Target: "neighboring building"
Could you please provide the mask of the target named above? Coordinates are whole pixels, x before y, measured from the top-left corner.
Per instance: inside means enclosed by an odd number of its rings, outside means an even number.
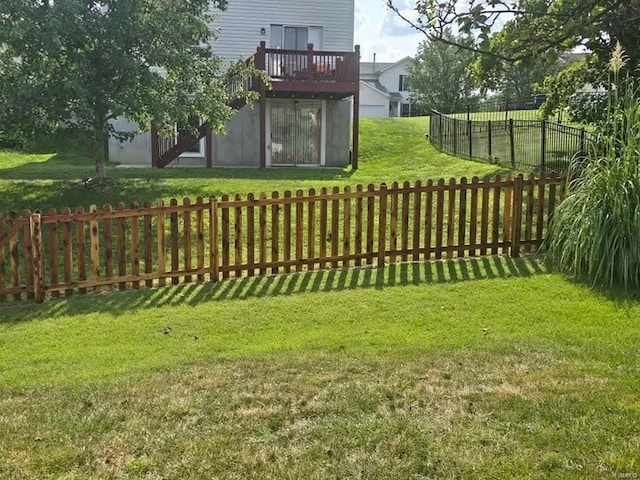
[[[406,68],[410,61],[411,57],[406,57],[396,62],[390,63],[368,62],[360,62],[360,117],[390,117],[411,116],[415,115],[415,109],[410,102]]]
[[[354,34],[354,0],[245,0],[229,3],[228,9],[212,22],[211,28],[219,37],[213,44],[214,52],[226,60],[233,61],[254,56],[256,66],[264,70],[272,79],[272,89],[266,89],[260,81],[251,81],[251,88],[261,93],[261,99],[240,109],[227,126],[227,135],[211,135],[205,124],[201,127],[197,138],[176,135],[175,139],[161,139],[154,133],[136,135],[133,142],[110,141],[110,159],[121,164],[158,166],[175,165],[210,166],[253,166],[298,165],[345,166],[351,159],[357,167],[359,72],[359,47],[353,48]],[[138,126],[120,118],[117,128],[135,130]]]

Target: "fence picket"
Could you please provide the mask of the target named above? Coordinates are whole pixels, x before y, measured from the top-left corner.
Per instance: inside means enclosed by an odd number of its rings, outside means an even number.
[[[409,181],[405,181],[402,188],[403,190],[402,196],[401,217],[401,261],[405,263],[408,259],[409,237],[409,200],[410,196],[409,192],[411,185]]]
[[[100,287],[97,283],[100,278],[100,264],[99,251],[100,253],[99,228],[98,221],[95,217],[89,222],[90,246],[91,272],[91,280],[96,283],[94,287],[94,291],[99,291]],[[89,212],[94,214],[98,211],[96,205],[90,205]]]
[[[285,263],[284,268],[284,272],[287,273],[291,272],[291,265],[288,263],[291,258],[291,203],[285,202],[283,206],[283,260]],[[284,194],[284,199],[290,199],[292,194],[288,189]]]
[[[470,212],[469,235],[469,254],[472,258],[476,256],[477,236],[478,196],[478,184],[479,180],[477,176],[474,176],[471,181],[471,201]]]
[[[453,254],[453,248],[455,244],[455,228],[456,224],[455,220],[456,198],[456,182],[455,178],[450,178],[449,182],[448,197],[447,227],[447,258],[452,258]]]
[[[296,190],[296,196],[298,200],[296,203],[295,216],[296,219],[295,226],[296,231],[295,236],[295,249],[296,271],[298,272],[302,271],[304,258],[303,253],[304,231],[304,214],[302,197],[304,196],[304,192],[301,190]]]
[[[140,275],[140,262],[139,239],[139,219],[138,215],[131,216],[131,252],[132,276],[137,277]],[[140,289],[140,281],[135,279],[132,283],[132,287],[135,289]],[[131,207],[134,211],[139,209],[139,203],[133,200]],[[174,276],[175,284],[177,284],[179,279]]]
[[[34,280],[33,267],[34,267],[32,238],[31,229],[31,212],[28,210],[24,210],[22,216],[25,221],[22,234],[24,243],[23,254],[25,262],[25,280],[27,285],[34,286]],[[30,300],[34,300],[34,291],[27,290],[26,298]],[[0,256],[2,252],[0,248]],[[0,285],[1,290],[3,285]],[[65,253],[66,255],[66,248]]]
[[[527,243],[526,250],[529,254],[532,250],[532,246],[531,242],[532,238],[533,216],[534,182],[535,182],[533,173],[528,176],[527,187],[526,214],[525,239]]]
[[[279,255],[279,204],[275,201],[272,204],[272,231],[271,235],[272,239],[271,260],[273,262],[272,271],[273,274],[277,274],[279,271],[278,265]],[[272,199],[277,200],[279,196],[278,192],[273,191],[272,194]]]
[[[6,301],[6,294],[2,293],[6,286],[6,273],[5,260],[6,250],[4,242],[0,241],[0,301]],[[0,214],[0,226],[6,225],[6,223],[2,214]],[[1,229],[0,233],[4,233]]]
[[[331,223],[330,241],[331,247],[331,257],[334,259],[331,263],[333,269],[338,268],[338,263],[337,258],[339,254],[339,225],[340,207],[340,203],[337,197],[340,191],[338,187],[334,187],[332,192]]]
[[[192,269],[192,227],[191,223],[192,217],[191,212],[188,208],[191,204],[191,200],[187,197],[183,199],[183,206],[186,207],[183,213],[183,240],[184,262],[184,268],[186,272]],[[191,274],[186,274],[184,278],[185,282],[189,283],[193,280]]]
[[[385,261],[387,226],[387,187],[384,183],[380,185],[379,206],[380,204],[379,213],[378,245],[378,266],[384,265]]]
[[[363,224],[363,198],[362,194],[363,190],[363,186],[360,183],[356,188],[357,196],[356,196],[355,219],[355,245],[354,249],[357,257],[355,260],[355,266],[362,266],[362,258],[359,257],[362,252],[362,246],[363,238],[362,234]]]
[[[412,241],[413,261],[418,261],[420,257],[419,251],[420,245],[420,230],[421,224],[420,225],[421,210],[421,181],[417,180],[414,187],[413,204],[413,218]]]
[[[86,261],[86,240],[85,223],[83,219],[79,219],[75,221],[76,237],[77,258],[78,272],[78,281],[83,282],[87,280]],[[84,215],[84,207],[77,207],[76,212],[78,216]],[[86,294],[87,290],[84,286],[78,289],[80,294]],[[41,274],[44,275],[44,270]]]
[[[158,269],[159,275],[158,284],[162,286],[166,285],[166,279],[164,275],[166,271],[166,240],[165,227],[164,200],[158,200],[156,205],[159,210],[156,223]]]
[[[372,193],[375,189],[374,184],[369,184],[367,188],[369,195],[367,198],[367,222],[366,245],[366,262],[369,266],[373,263],[374,253],[374,221],[375,199]]]
[[[105,259],[104,263],[105,271],[105,278],[110,280],[113,276],[113,246],[112,223],[111,218],[105,218],[103,226],[104,248]],[[113,210],[110,204],[105,204],[103,207],[103,211],[108,214]],[[109,286],[109,290],[113,290],[113,286]]]
[[[248,193],[247,198],[248,203],[247,210],[247,235],[246,233],[247,240],[246,244],[247,248],[247,272],[248,276],[255,276],[255,228],[254,224],[255,220],[255,215],[254,208],[255,198],[253,193]]]
[[[179,230],[178,213],[177,209],[178,203],[177,199],[173,198],[170,201],[170,207],[173,207],[170,214],[170,240],[171,262],[171,283],[176,286],[179,282],[179,277],[174,275],[180,269],[179,248]]]
[[[307,256],[309,260],[314,259],[316,254],[315,246],[316,242],[316,222],[315,217],[316,203],[314,200],[316,194],[315,189],[311,188],[308,193],[309,199],[307,213]],[[310,263],[309,264],[308,269],[313,269],[315,265]]]
[[[482,184],[482,195],[481,228],[480,251],[480,255],[483,256],[487,254],[488,231],[489,225],[489,196],[490,192],[489,177],[484,177]]]
[[[431,245],[432,241],[433,217],[433,182],[431,179],[426,182],[425,203],[424,242],[424,256],[425,260],[430,260],[433,249]]]
[[[435,253],[435,259],[442,259],[443,237],[444,215],[444,179],[440,178],[437,183],[438,188],[436,195],[436,230]]]
[[[242,273],[243,255],[243,221],[242,208],[238,205],[235,209],[234,224],[234,264],[236,268],[234,273],[236,278],[240,277]],[[240,194],[236,194],[234,199],[238,203],[241,199]]]
[[[466,234],[466,222],[467,200],[467,180],[464,176],[460,181],[459,203],[458,222],[458,257],[464,257],[465,252]]]
[[[152,216],[149,214],[145,214],[143,218],[144,251],[144,258],[145,266],[144,270],[147,275],[153,273],[153,248],[152,225]],[[152,205],[150,201],[144,201],[144,207],[146,211],[150,211]],[[153,287],[153,279],[148,279],[144,282],[146,287]],[[202,211],[198,209],[198,214],[200,215],[200,219],[202,219]],[[200,235],[199,239],[201,239],[202,229],[199,230]],[[198,196],[198,200],[202,203],[202,198]],[[199,280],[202,281],[201,276],[199,276]],[[198,266],[203,268],[203,264]]]
[[[53,286],[57,286],[59,282],[58,252],[59,244],[58,239],[57,222],[52,222],[48,224],[49,254],[49,274],[50,284]],[[14,278],[14,286],[16,286],[16,279],[15,277],[18,273],[17,265],[13,268],[13,249],[10,242],[10,248]],[[56,208],[50,208],[47,213],[49,218],[56,218],[57,214]],[[55,298],[59,297],[59,291],[52,291],[52,297]],[[94,258],[93,247],[92,247],[92,262]],[[96,251],[95,257],[97,260],[99,255]],[[16,264],[17,262],[17,255],[16,257]]]
[[[504,244],[502,248],[502,254],[508,254],[510,246],[508,244],[511,240],[511,228],[512,206],[513,208],[512,199],[512,187],[508,186],[504,188],[503,219],[503,238]],[[513,179],[510,173],[506,178],[507,183],[513,183]]]
[[[351,192],[350,187],[346,186],[344,189],[345,196],[343,206],[343,254],[344,259],[341,266],[345,267],[349,265],[348,257],[350,256],[351,248],[351,200],[349,196]]]
[[[222,249],[220,266],[222,271],[222,278],[225,279],[229,278],[229,271],[226,267],[230,266],[230,240],[229,207],[225,206],[221,206],[221,239]],[[221,197],[221,202],[228,202],[229,198],[227,194]]]

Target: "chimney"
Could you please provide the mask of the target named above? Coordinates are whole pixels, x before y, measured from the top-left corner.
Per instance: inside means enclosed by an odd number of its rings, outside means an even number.
[[[376,71],[376,54],[374,51],[373,56],[373,73],[377,72]]]

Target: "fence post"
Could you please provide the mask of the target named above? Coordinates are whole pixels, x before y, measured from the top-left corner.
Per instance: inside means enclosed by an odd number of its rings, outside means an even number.
[[[33,213],[30,218],[30,229],[31,241],[33,268],[33,284],[32,286],[34,294],[34,298],[37,303],[42,303],[44,300],[44,251],[42,231],[41,214],[39,213]]]
[[[586,132],[584,126],[581,130],[580,135],[580,141],[581,155],[584,156],[586,152],[585,151],[585,142]]]
[[[513,204],[512,213],[511,249],[510,252],[512,257],[516,258],[520,257],[520,244],[522,216],[523,183],[523,175],[519,174],[514,180]]]
[[[510,148],[510,152],[512,168],[513,166],[515,169],[515,154],[514,133],[514,121],[513,119],[509,119],[509,126]]]
[[[469,156],[472,160],[473,156],[472,137],[472,121],[468,119],[467,131],[468,129],[469,149]]]
[[[492,124],[491,120],[488,120],[488,153],[489,161],[493,161],[492,152]]]
[[[210,263],[211,275],[210,280],[214,282],[219,282],[219,262],[218,239],[219,235],[218,233],[219,229],[218,220],[218,202],[215,197],[211,197],[209,209],[210,221],[209,229],[210,237],[209,241],[210,241],[209,249],[210,253]]]
[[[457,148],[458,134],[457,129],[458,131],[458,120],[456,119],[452,119],[453,129],[453,156],[457,155]]]
[[[543,173],[546,169],[545,167],[546,161],[545,157],[546,153],[546,121],[544,118],[541,122],[541,170]]]

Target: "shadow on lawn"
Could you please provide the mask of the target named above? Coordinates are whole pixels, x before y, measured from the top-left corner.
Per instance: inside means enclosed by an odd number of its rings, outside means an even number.
[[[182,305],[196,306],[204,302],[255,299],[305,293],[317,293],[355,289],[380,289],[413,285],[425,285],[497,278],[526,277],[547,272],[533,256],[517,259],[509,257],[492,257],[430,262],[394,264],[383,267],[368,267],[277,275],[262,277],[247,277],[222,281],[218,283],[192,284],[136,291],[116,292],[105,292],[101,294],[78,295],[66,300],[48,300],[43,306],[28,303],[16,304],[6,310],[7,316],[0,322],[6,323],[49,318],[61,315],[82,315],[98,311],[110,313],[117,316],[126,311]]]

